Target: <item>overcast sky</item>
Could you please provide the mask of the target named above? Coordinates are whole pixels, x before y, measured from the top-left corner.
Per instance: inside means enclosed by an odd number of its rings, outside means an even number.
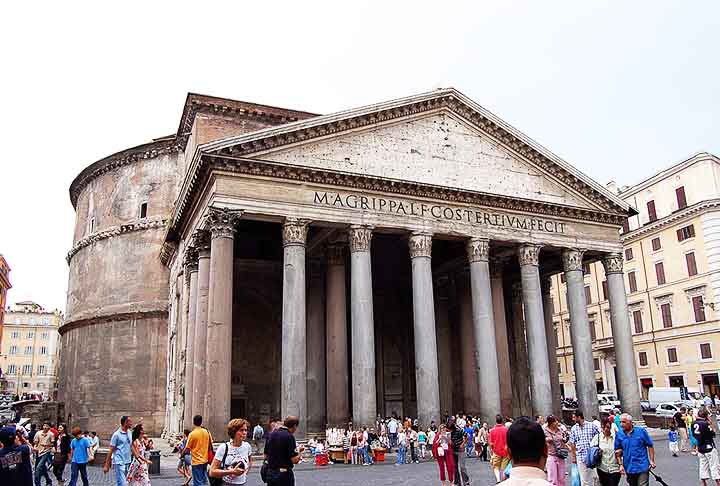
[[[248,2],[145,2],[84,2],[83,7],[70,7],[67,2],[6,2],[0,9],[0,66],[2,154],[0,160],[0,250],[12,268],[9,302],[31,299],[47,307],[64,309],[67,284],[66,252],[71,248],[74,214],[68,195],[69,184],[84,166],[117,151],[176,131],[187,91],[326,113],[452,85],[601,183],[632,184],[701,150],[720,154],[720,2],[641,1],[603,2],[477,1],[469,2],[310,2],[254,2],[263,8],[247,7]]]

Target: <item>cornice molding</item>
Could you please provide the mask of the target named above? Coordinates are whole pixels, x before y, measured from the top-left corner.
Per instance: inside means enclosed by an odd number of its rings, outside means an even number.
[[[124,234],[158,228],[162,228],[166,226],[168,221],[167,219],[153,219],[151,220],[142,220],[114,227],[98,232],[92,234],[79,240],[71,249],[66,256],[66,262],[69,264],[74,255],[84,248],[96,242]]]
[[[711,199],[702,201],[659,219],[650,224],[647,224],[641,227],[621,235],[621,239],[624,244],[633,242],[651,233],[676,223],[685,218],[693,217],[711,210],[720,209],[720,199]]]
[[[106,173],[142,160],[152,159],[167,154],[174,154],[179,152],[181,148],[174,138],[163,139],[140,145],[114,154],[100,160],[92,164],[83,170],[75,179],[71,184],[69,191],[72,205],[76,209],[78,199],[81,193],[88,184],[96,178]]]
[[[100,314],[92,317],[66,321],[63,325],[58,328],[58,332],[61,336],[71,330],[88,326],[134,319],[147,319],[159,317],[168,318],[168,306],[166,304],[158,308],[110,314]]]

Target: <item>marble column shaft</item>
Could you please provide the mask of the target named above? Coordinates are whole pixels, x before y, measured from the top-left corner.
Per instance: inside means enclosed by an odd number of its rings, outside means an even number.
[[[346,267],[344,251],[344,245],[336,244],[328,247],[328,261],[326,277],[326,319],[327,399],[327,422],[332,427],[346,426],[350,417],[348,360],[346,284]]]
[[[185,267],[188,277],[189,283],[187,321],[186,341],[185,380],[185,389],[184,410],[183,427],[187,429],[192,429],[193,425],[192,419],[194,414],[193,405],[193,393],[194,363],[196,322],[198,285],[198,273],[197,252],[193,250],[188,262]]]
[[[193,383],[192,406],[192,416],[205,414],[206,382],[207,378],[206,369],[208,306],[208,302],[210,271],[210,247],[209,236],[205,231],[194,236],[194,245],[198,250],[198,275],[196,313],[194,339],[195,343],[193,357]]]
[[[213,437],[221,437],[231,417],[232,363],[233,292],[234,246],[235,227],[240,218],[241,213],[224,209],[211,209],[208,215],[208,223],[211,233],[211,246],[209,280],[207,336],[207,381],[205,411],[207,415],[205,423]]]
[[[353,424],[356,430],[364,426],[370,427],[374,426],[377,412],[375,349],[372,278],[370,249],[372,236],[372,231],[370,227],[362,226],[352,226],[349,232],[349,243],[351,255],[351,304],[352,380]]]
[[[512,320],[511,324],[512,328],[512,346],[514,370],[512,377],[513,401],[512,412],[513,416],[524,415],[528,416],[532,415],[532,405],[530,395],[530,372],[526,334],[525,330],[526,328],[522,298],[522,284],[518,282],[513,284],[511,300]]]
[[[501,411],[501,401],[498,362],[492,301],[489,262],[489,240],[480,238],[471,238],[467,244],[467,254],[469,262],[472,297],[473,321],[475,340],[475,347],[476,365],[479,383],[480,401],[480,413],[483,420],[492,424],[492,418]]]
[[[308,265],[310,273],[308,281],[307,308],[307,346],[306,351],[307,373],[307,431],[313,433],[324,433],[326,429],[326,355],[325,310],[324,293],[323,262],[314,259]]]
[[[428,234],[417,233],[410,236],[409,240],[412,271],[413,319],[414,326],[415,366],[418,417],[420,424],[424,427],[429,426],[432,420],[439,421],[440,415],[438,364],[434,308],[434,297],[431,260],[432,236]]]
[[[640,403],[640,392],[634,353],[634,348],[625,287],[623,269],[623,254],[609,254],[603,260],[607,281],[611,320],[611,326],[614,344],[617,375],[618,394],[624,411],[639,419],[643,418]]]
[[[459,286],[460,294],[460,330],[459,343],[455,343],[460,347],[463,400],[462,410],[458,407],[454,412],[461,410],[468,414],[477,415],[480,411],[480,392],[476,353],[476,340],[473,319],[473,310],[472,291],[469,272],[462,271],[457,277],[461,282]]]
[[[583,250],[567,249],[562,252],[567,292],[567,302],[570,320],[574,367],[576,382],[575,388],[579,407],[588,417],[599,414],[595,374],[593,360],[592,338],[589,326],[582,261]]]
[[[501,414],[506,415],[511,414],[512,400],[512,372],[510,366],[510,354],[505,307],[505,303],[502,272],[502,264],[498,261],[494,261],[491,266],[491,287],[493,312],[495,324],[495,332],[497,351],[498,370],[499,374],[501,399]]]
[[[445,288],[443,293],[439,293],[438,297],[435,301],[436,311],[436,336],[438,352],[439,388],[440,397],[441,417],[444,417],[446,413],[452,413],[455,409],[453,405],[453,388],[452,365],[451,338],[449,315],[449,299],[447,294],[447,288]]]
[[[554,328],[553,315],[553,298],[550,290],[551,285],[550,278],[543,278],[541,283],[542,287],[543,303],[549,363],[551,383],[553,410],[553,414],[557,416],[561,416],[560,388],[559,369],[557,359],[557,334]]]
[[[552,395],[550,387],[550,375],[542,298],[539,273],[539,257],[540,247],[535,245],[522,245],[519,250],[519,258],[521,273],[523,300],[525,314],[526,330],[530,376],[531,397],[534,414],[547,415],[552,414]]]
[[[306,327],[306,241],[308,225],[307,221],[287,218],[282,228],[284,261],[283,260],[283,291],[281,369],[281,417],[293,415],[300,417],[300,424],[295,435],[300,438],[304,438],[307,428]]]

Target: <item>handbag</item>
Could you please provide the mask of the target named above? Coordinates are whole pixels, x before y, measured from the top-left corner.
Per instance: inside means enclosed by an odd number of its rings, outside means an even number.
[[[215,454],[213,446],[212,439],[209,434],[209,431],[208,434],[209,441],[208,452],[208,464],[211,464],[214,458]]]
[[[268,465],[267,461],[264,461],[260,468],[260,474],[261,480],[265,483],[269,482],[268,481]]]
[[[209,475],[209,482],[210,486],[222,486],[224,482],[223,477],[217,478]],[[224,469],[225,465],[225,460],[227,456],[230,445],[229,441],[225,444],[226,448],[221,461],[220,465],[220,469]],[[210,447],[212,450],[212,445]]]

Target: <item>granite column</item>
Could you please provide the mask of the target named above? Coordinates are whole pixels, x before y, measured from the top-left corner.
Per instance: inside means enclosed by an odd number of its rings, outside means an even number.
[[[207,328],[208,318],[208,301],[210,270],[210,241],[208,232],[202,231],[193,235],[193,246],[198,250],[198,270],[197,297],[194,338],[193,369],[192,416],[199,415],[205,415],[206,389]]]
[[[502,268],[504,266],[500,260],[493,260],[490,267],[491,275],[491,286],[493,313],[495,324],[495,332],[497,351],[498,371],[499,375],[501,399],[501,414],[510,416],[512,404],[512,373],[510,365],[510,355],[506,316]]]
[[[192,248],[186,253],[185,270],[187,276],[189,289],[188,296],[187,325],[186,335],[187,337],[185,355],[185,381],[184,385],[185,389],[183,423],[183,427],[187,429],[192,429],[193,424],[192,419],[195,413],[193,409],[193,392],[194,364],[196,321],[196,317],[198,286],[198,255],[196,249]]]
[[[328,246],[327,251],[326,296],[326,317],[327,401],[327,422],[332,427],[345,427],[350,419],[347,327],[346,278],[345,244],[337,242]]]
[[[326,418],[326,342],[324,289],[325,285],[324,278],[324,266],[321,259],[311,259],[308,265],[309,272],[307,302],[307,344],[306,351],[307,373],[307,430],[311,433],[325,433],[327,423]]]
[[[543,305],[548,352],[553,409],[553,414],[557,416],[561,414],[560,392],[559,369],[557,359],[557,334],[554,327],[553,316],[553,310],[554,306],[551,291],[551,280],[548,276],[541,279],[541,284],[543,300]]]
[[[523,415],[527,416],[532,415],[532,407],[530,395],[530,370],[529,366],[527,342],[525,329],[526,329],[522,297],[522,284],[516,281],[512,286],[511,293],[511,325],[512,343],[511,350],[513,354],[510,361],[513,365],[512,385],[513,397],[512,415],[515,416]]]
[[[476,339],[473,321],[473,307],[471,283],[468,270],[462,270],[457,275],[456,280],[459,291],[460,303],[459,313],[460,327],[459,343],[455,343],[460,349],[462,388],[463,403],[462,408],[458,407],[454,412],[461,410],[467,414],[477,415],[480,411],[480,393],[476,353]]]

